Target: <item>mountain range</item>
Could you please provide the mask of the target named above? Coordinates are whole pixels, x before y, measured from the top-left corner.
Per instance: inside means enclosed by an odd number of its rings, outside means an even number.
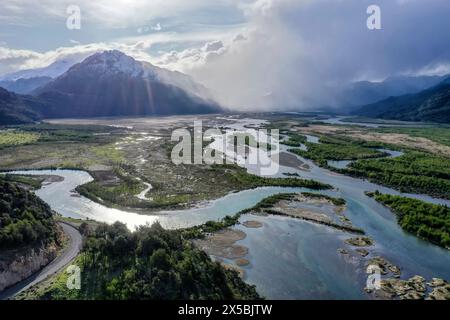
[[[338,108],[345,111],[352,111],[356,108],[357,109],[361,106],[377,102],[391,97],[417,93],[437,85],[446,79],[448,76],[393,76],[381,81],[376,82],[370,81],[359,81],[351,83],[338,90],[336,98]]]
[[[413,94],[403,95],[396,97],[392,97],[370,104],[363,106],[355,110],[352,114],[373,118],[390,119],[408,121],[426,121],[444,123],[450,123],[450,77],[432,88]]]

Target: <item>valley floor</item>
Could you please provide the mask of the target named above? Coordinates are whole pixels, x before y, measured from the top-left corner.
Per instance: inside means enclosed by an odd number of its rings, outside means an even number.
[[[391,212],[364,195],[364,191],[375,191],[376,185],[359,182],[352,185],[350,176],[367,179],[378,184],[383,191],[394,189],[409,194],[423,194],[422,200],[438,202],[430,197],[450,199],[450,128],[437,126],[415,127],[366,127],[351,125],[320,123],[321,117],[311,116],[274,115],[201,116],[204,128],[225,128],[245,118],[260,118],[258,126],[280,129],[285,145],[279,161],[284,172],[275,177],[267,179],[248,174],[246,170],[234,165],[175,165],[170,159],[170,153],[176,142],[170,140],[173,129],[191,127],[198,117],[181,117],[126,119],[52,120],[45,124],[24,126],[0,131],[0,170],[75,169],[88,171],[94,180],[73,190],[73,197],[85,197],[103,206],[146,215],[170,214],[170,210],[179,210],[207,206],[206,202],[237,192],[261,187],[310,188],[304,191],[333,188],[323,194],[347,198],[350,202],[348,208],[333,209],[327,200],[300,198],[295,209],[286,201],[266,212],[271,217],[265,218],[248,211],[235,228],[236,220],[212,227],[210,236],[203,240],[206,229],[191,233],[201,237],[196,244],[228,267],[236,270],[263,295],[273,298],[319,299],[324,298],[371,298],[364,291],[366,275],[365,268],[370,261],[387,270],[386,286],[398,288],[374,296],[385,298],[421,298],[433,291],[433,285],[422,291],[422,280],[412,276],[420,275],[430,281],[434,278],[448,278],[446,267],[450,261],[448,250],[437,248],[400,231]],[[348,245],[342,245],[347,233],[365,233],[376,242],[370,253],[364,247],[349,249]],[[273,275],[283,287],[270,288],[264,278],[275,271],[305,282],[305,288],[300,288],[296,281],[290,283],[279,275]],[[274,268],[267,268],[266,253],[257,248],[264,243],[276,253],[283,252]],[[340,280],[331,280],[331,270],[314,270],[311,260],[327,269],[337,263],[343,274]],[[37,189],[42,182],[24,175],[14,178],[19,184]],[[404,269],[401,284],[390,279],[396,279],[393,265]],[[320,259],[311,251],[305,248],[307,244],[325,252],[327,256]],[[401,290],[407,285],[412,280],[419,289],[407,294]],[[397,157],[387,157],[381,149],[397,150],[403,154]],[[294,243],[281,249],[280,237],[286,237]],[[359,209],[374,217],[369,222],[356,213]],[[330,166],[330,161],[347,161],[340,169]],[[400,244],[391,252],[386,244],[394,240]],[[291,232],[304,232],[308,237],[292,236]],[[442,227],[447,236],[450,230],[446,221]],[[408,259],[405,252],[412,249],[416,251]],[[377,231],[383,224],[388,231]],[[302,257],[295,257],[301,246]],[[422,255],[419,263],[413,259]],[[304,180],[317,179],[317,183]],[[286,265],[278,269],[278,263]]]

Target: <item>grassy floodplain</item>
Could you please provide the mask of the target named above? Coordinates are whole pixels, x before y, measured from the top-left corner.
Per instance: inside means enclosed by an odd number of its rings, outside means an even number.
[[[0,131],[0,149],[6,148],[7,147],[23,145],[30,144],[34,143],[38,141],[40,137],[39,134],[13,130],[4,130]]]

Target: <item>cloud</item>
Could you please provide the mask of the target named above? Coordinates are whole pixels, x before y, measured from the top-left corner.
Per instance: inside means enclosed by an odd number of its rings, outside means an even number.
[[[32,51],[24,50],[16,50],[5,47],[0,47],[0,74],[3,73],[10,72],[26,67],[26,66],[33,67],[33,64],[29,62],[39,59],[43,56],[38,53]]]
[[[96,43],[84,45],[77,45],[70,47],[62,47],[55,50],[51,50],[43,53],[40,53],[28,50],[18,50],[0,47],[0,74],[4,74],[21,70],[34,69],[47,66],[56,61],[66,59],[76,62],[82,61],[85,58],[97,52],[107,50],[117,49],[140,60],[151,61],[152,57],[142,50],[142,45],[138,43],[132,45],[121,43],[116,43]]]
[[[444,61],[442,62],[438,62],[432,63],[423,67],[418,70],[412,70],[408,72],[405,72],[406,75],[417,76],[442,76],[450,74],[450,61]]]
[[[149,27],[152,29],[150,30],[157,31],[161,31],[162,29],[162,27],[160,23],[157,23],[156,25]]]
[[[204,49],[192,49],[170,53],[165,65],[180,68],[211,88],[222,103],[240,110],[310,109],[337,104],[335,93],[343,84],[358,80],[382,79],[392,75],[405,74],[446,73],[450,60],[450,44],[447,40],[450,27],[450,2],[443,0],[432,0],[425,3],[419,0],[400,1],[378,0],[382,15],[382,30],[368,30],[366,23],[368,17],[366,10],[371,1],[357,0],[338,1],[330,0],[303,1],[285,0],[258,0],[241,6],[249,21],[246,32],[242,32],[232,41],[225,43],[219,54],[215,54],[213,59],[208,59]]]
[[[199,48],[191,48],[180,51],[176,51],[174,50],[163,54],[159,57],[152,60],[156,65],[178,71],[188,72],[198,67],[201,68],[205,67],[209,61],[224,54],[229,49],[223,45],[222,41],[218,40],[216,41],[208,42]]]
[[[0,21],[1,24],[21,24],[26,23],[30,25],[36,22],[42,22],[54,18],[60,18],[64,19],[67,17],[66,8],[71,5],[76,5],[80,7],[82,19],[89,23],[93,23],[103,27],[116,28],[137,27],[141,25],[143,21],[150,21],[154,19],[161,19],[171,17],[175,17],[188,16],[193,13],[220,8],[236,7],[236,1],[224,0],[214,0],[213,2],[208,0],[150,0],[152,1],[140,0],[131,1],[125,0],[98,0],[94,1],[88,0],[38,0],[34,1],[14,0],[2,0],[0,6],[1,10]],[[156,23],[155,27],[159,28]]]

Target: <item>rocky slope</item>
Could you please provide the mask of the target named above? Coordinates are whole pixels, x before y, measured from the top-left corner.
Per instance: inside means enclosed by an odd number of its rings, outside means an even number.
[[[62,241],[62,236],[60,230],[54,220],[53,213],[48,205],[41,201],[38,197],[14,183],[5,180],[0,177],[0,291],[26,278],[43,267],[55,258]]]
[[[0,260],[0,292],[5,289],[27,278],[41,269],[56,258],[59,248],[54,242],[50,244],[44,244],[38,247],[25,249],[17,251],[2,252],[2,257]]]

